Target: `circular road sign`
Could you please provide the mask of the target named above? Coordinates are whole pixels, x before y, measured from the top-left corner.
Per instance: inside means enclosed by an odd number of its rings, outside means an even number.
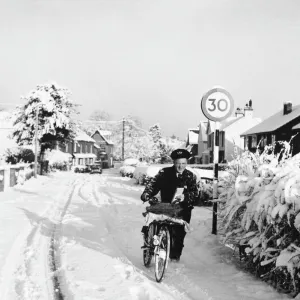
[[[232,97],[229,92],[222,88],[214,88],[210,90],[202,97],[201,104],[201,108],[203,113],[209,120],[218,122],[224,120],[229,117],[232,113],[234,108],[234,102]]]

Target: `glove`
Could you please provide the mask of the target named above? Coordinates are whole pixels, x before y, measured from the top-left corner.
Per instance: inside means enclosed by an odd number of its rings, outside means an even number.
[[[146,193],[141,195],[141,200],[144,202],[146,202],[150,200],[150,198],[148,194]]]
[[[152,197],[149,201],[150,206],[151,205],[154,205],[158,203],[159,201],[156,197]]]

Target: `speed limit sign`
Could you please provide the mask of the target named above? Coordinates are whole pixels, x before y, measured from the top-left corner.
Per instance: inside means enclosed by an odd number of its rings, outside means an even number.
[[[218,122],[224,120],[229,117],[232,113],[234,108],[234,102],[232,97],[229,92],[222,88],[214,88],[210,90],[202,97],[201,104],[201,108],[203,113],[209,120]]]

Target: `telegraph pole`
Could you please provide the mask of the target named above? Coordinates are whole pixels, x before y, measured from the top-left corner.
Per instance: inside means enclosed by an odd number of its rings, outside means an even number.
[[[35,129],[35,153],[34,170],[34,177],[37,178],[37,162],[38,152],[37,154],[38,150],[38,120],[39,110],[39,106],[36,107],[36,112]]]
[[[122,132],[122,159],[124,162],[124,149],[125,133],[125,118],[123,117],[122,123],[123,127]]]

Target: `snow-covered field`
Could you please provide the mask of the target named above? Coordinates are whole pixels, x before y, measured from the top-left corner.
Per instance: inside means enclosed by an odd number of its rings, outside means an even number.
[[[134,179],[120,177],[117,169],[103,171],[102,175],[77,174],[64,172],[52,174],[48,177],[33,178],[21,186],[0,194],[0,228],[1,232],[0,253],[1,278],[0,285],[0,299],[22,299],[26,300],[45,299],[127,299],[154,300],[183,299],[238,300],[259,299],[288,299],[285,295],[279,294],[266,284],[241,270],[236,258],[232,256],[232,250],[224,247],[215,236],[211,235],[211,211],[207,208],[198,207],[194,209],[191,223],[192,231],[187,235],[183,254],[180,263],[170,262],[164,281],[159,284],[155,282],[153,266],[146,270],[142,262],[142,238],[140,230],[144,223],[142,213],[146,206],[138,199],[144,187],[136,185]]]

